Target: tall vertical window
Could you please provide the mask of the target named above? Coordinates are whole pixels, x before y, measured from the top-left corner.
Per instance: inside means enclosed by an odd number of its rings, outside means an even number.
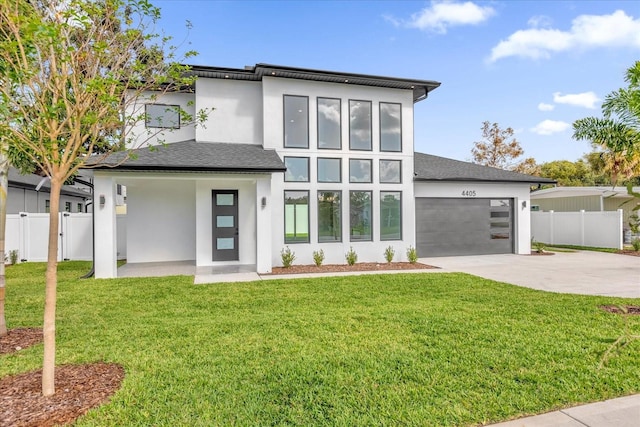
[[[349,100],[350,122],[350,150],[372,150],[372,120],[371,115],[372,107],[370,101]]]
[[[338,242],[342,241],[341,217],[341,191],[318,191],[318,242]]]
[[[45,213],[49,213],[50,211],[50,200],[45,200]]]
[[[330,98],[317,98],[317,105],[318,137],[318,148],[323,149],[341,149],[341,100]]]
[[[380,160],[379,165],[379,179],[380,183],[401,183],[401,160]]]
[[[71,202],[65,202],[65,212],[71,212]]]
[[[285,181],[290,182],[309,182],[309,157],[288,157],[284,156],[284,161],[286,168],[285,177]]]
[[[308,118],[308,97],[302,96],[296,96],[284,95],[284,147],[293,148],[309,148]]]
[[[77,212],[82,213],[83,211],[83,204],[81,203],[77,203]]]
[[[309,243],[309,191],[285,191],[284,197],[285,201],[285,243]]]
[[[159,128],[180,129],[180,105],[150,104],[145,104],[145,126],[148,128]]]
[[[368,191],[350,191],[350,241],[372,241],[372,192]]]
[[[380,109],[380,151],[398,152],[402,151],[401,124],[401,104],[391,103],[379,103]]]
[[[402,240],[402,227],[401,192],[380,192],[380,240]]]

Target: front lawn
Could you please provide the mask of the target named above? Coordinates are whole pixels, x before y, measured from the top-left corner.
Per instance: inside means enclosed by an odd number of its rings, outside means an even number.
[[[79,419],[77,426],[152,425],[156,426],[269,425],[399,425],[444,426],[475,425],[640,392],[640,341],[632,342],[598,371],[601,356],[622,330],[622,316],[602,311],[598,305],[622,303],[640,305],[640,300],[554,294],[516,287],[462,274],[436,273],[335,277],[205,285],[192,285],[193,277],[137,278],[111,280],[75,279],[87,271],[87,263],[67,262],[60,264],[57,322],[57,364],[103,361],[122,364],[127,372],[122,388],[109,403]],[[44,292],[44,264],[21,264],[7,269],[7,320],[10,327],[41,326]],[[42,344],[0,359],[0,377],[41,368]],[[640,330],[640,315],[628,318],[637,334]]]

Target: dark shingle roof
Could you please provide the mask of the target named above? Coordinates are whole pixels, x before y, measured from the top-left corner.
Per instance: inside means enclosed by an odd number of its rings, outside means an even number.
[[[261,81],[263,77],[275,77],[353,85],[359,85],[409,90],[413,91],[413,99],[415,103],[426,98],[429,92],[439,87],[441,83],[436,81],[361,74],[301,68],[260,63],[253,66],[248,66],[243,69],[226,68],[209,66],[189,65],[191,73],[199,77],[238,80]]]
[[[415,181],[465,181],[488,182],[510,182],[533,183],[547,183],[552,184],[557,181],[549,179],[480,165],[416,152],[414,155],[414,165]]]
[[[192,140],[152,147],[154,149],[144,148],[133,150],[135,156],[122,162],[126,152],[114,153],[92,168],[101,169],[107,168],[121,170],[192,171],[209,172],[217,171],[224,172],[280,172],[286,170],[285,166],[274,150],[264,150],[261,145],[230,143],[214,143],[196,142]],[[92,166],[89,160],[86,165]]]
[[[22,188],[30,190],[35,190],[44,177],[34,174],[29,174],[23,175],[16,169],[10,166],[8,177],[8,183],[10,187],[18,188]],[[61,194],[87,198],[91,197],[91,194],[87,192],[69,185],[62,185]],[[48,180],[46,180],[38,191],[50,192],[50,185]]]

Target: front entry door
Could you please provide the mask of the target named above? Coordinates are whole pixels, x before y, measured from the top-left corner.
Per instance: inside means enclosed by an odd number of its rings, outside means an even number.
[[[212,190],[213,220],[213,252],[212,257],[213,261],[233,261],[239,259],[238,242],[238,190]]]

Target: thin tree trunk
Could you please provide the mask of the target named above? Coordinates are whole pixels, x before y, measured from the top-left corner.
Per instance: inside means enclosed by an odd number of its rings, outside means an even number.
[[[43,372],[42,377],[42,390],[43,396],[52,396],[55,392],[55,385],[54,381],[55,367],[55,329],[56,307],[57,267],[58,238],[59,228],[59,211],[60,193],[62,182],[58,177],[51,177],[49,236],[45,294],[44,327],[43,325],[44,345]]]
[[[5,155],[0,152],[0,256],[3,258],[0,261],[0,336],[4,336],[8,334],[5,315],[5,292],[6,288],[5,265],[5,237],[8,189],[8,173],[9,165],[8,160]]]

